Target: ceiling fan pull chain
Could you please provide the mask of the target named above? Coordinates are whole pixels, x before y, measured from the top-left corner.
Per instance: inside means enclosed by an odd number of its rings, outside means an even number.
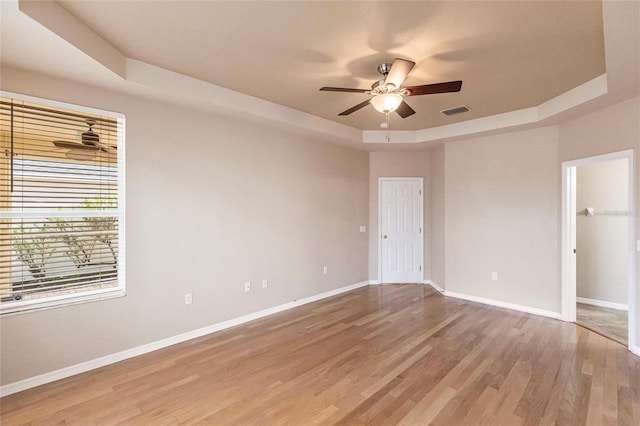
[[[386,138],[387,142],[390,142],[389,127],[389,112],[386,112]]]

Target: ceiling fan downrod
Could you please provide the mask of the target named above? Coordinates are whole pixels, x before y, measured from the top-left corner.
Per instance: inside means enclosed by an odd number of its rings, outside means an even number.
[[[383,76],[386,77],[388,74],[392,64],[390,63],[382,63],[377,67],[377,71]]]

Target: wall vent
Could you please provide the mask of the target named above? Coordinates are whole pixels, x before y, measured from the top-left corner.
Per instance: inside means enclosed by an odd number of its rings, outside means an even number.
[[[470,111],[470,108],[465,105],[461,105],[461,106],[451,108],[439,111],[446,116],[450,116]]]

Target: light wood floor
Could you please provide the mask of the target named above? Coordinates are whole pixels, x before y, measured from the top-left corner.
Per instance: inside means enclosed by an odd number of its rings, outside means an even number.
[[[498,425],[545,424],[640,425],[640,359],[615,342],[573,324],[444,297],[427,286],[403,285],[395,286],[370,286],[237,327],[1,399],[2,424],[113,424],[118,423],[150,425],[188,423],[250,425],[276,424],[299,425],[319,424]]]

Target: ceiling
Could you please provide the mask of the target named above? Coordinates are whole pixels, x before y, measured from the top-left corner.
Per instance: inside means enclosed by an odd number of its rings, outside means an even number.
[[[417,113],[406,120],[392,114],[391,127],[396,130],[420,130],[536,106],[595,78],[605,73],[605,51],[602,4],[598,1],[386,2],[335,2],[155,1],[57,1],[59,5],[127,57],[362,130],[377,130],[385,117],[369,106],[346,117],[338,117],[338,113],[366,99],[365,94],[318,92],[321,86],[354,87],[368,89],[377,78],[376,65],[399,57],[417,62],[404,84],[415,85],[463,79],[462,92],[411,97],[406,100]],[[2,64],[16,68],[56,75],[92,84],[117,84],[118,77],[37,23],[2,4]],[[470,106],[471,112],[451,117],[442,116],[438,111],[463,104]]]

